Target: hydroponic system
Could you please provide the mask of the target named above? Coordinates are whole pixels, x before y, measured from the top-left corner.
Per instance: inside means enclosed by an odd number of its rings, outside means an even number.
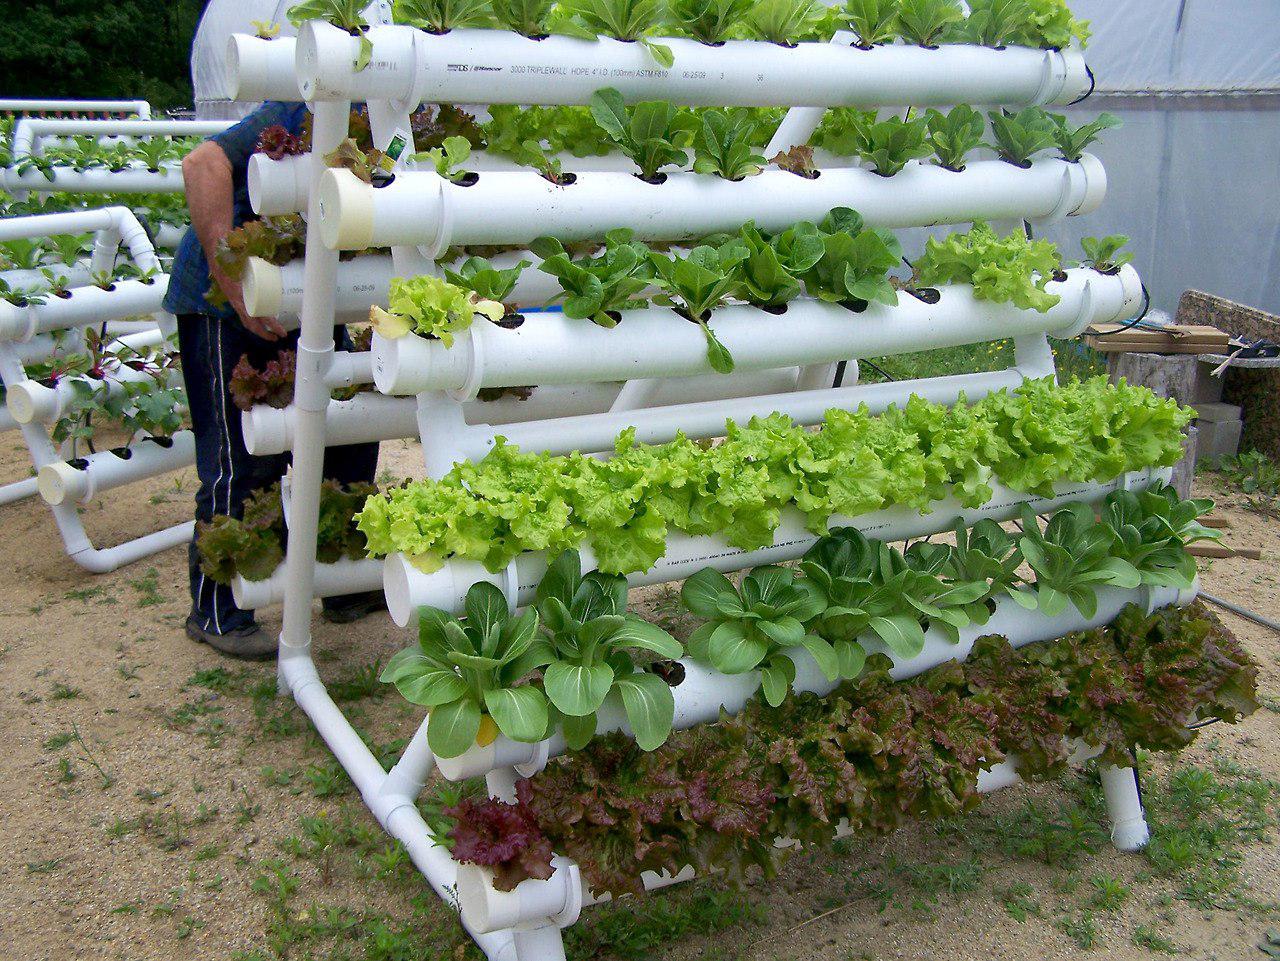
[[[680,38],[602,24],[587,4],[565,4],[556,34],[543,28],[544,8],[505,31],[429,17],[436,4],[401,4],[417,24],[328,23],[303,4],[297,40],[235,36],[230,57],[237,99],[305,100],[313,111],[309,147],[279,139],[250,166],[250,192],[259,213],[305,215],[305,233],[276,261],[244,264],[249,310],[298,315],[301,329],[291,403],[251,406],[243,421],[250,449],[294,452],[280,510],[288,519],[287,551],[234,582],[242,605],[284,601],[278,674],[389,831],[491,959],[562,959],[561,931],[597,900],[771,859],[795,845],[972,805],[978,793],[1098,757],[1116,847],[1132,851],[1148,838],[1129,752],[1177,740],[1152,717],[1235,716],[1227,689],[1245,668],[1238,658],[1178,707],[1160,701],[1140,668],[1191,632],[1195,570],[1184,543],[1208,534],[1194,519],[1205,507],[1164,489],[1190,413],[1137,387],[1057,383],[1050,341],[1142,310],[1142,283],[1110,243],[1091,263],[1066,269],[1052,246],[984,222],[1046,223],[1095,210],[1105,195],[1105,171],[1083,148],[1107,122],[1075,129],[1040,110],[1087,96],[1091,80],[1066,7],[972,5],[964,33],[958,5],[852,3],[833,42],[791,41],[807,24],[774,22],[787,5],[766,0],[744,14],[752,40],[729,39],[691,18]],[[385,771],[327,693],[310,655],[312,599],[382,583],[394,621],[420,635],[382,674],[428,713],[397,763]],[[370,553],[319,559],[325,446],[411,435],[422,438],[427,478],[369,496],[356,520]],[[587,108],[614,155],[573,159],[542,135],[515,138],[518,158],[473,158],[462,135],[415,153],[422,103],[490,104],[492,146],[511,104]],[[1010,370],[860,385],[856,360],[1008,338],[1017,345]],[[1085,649],[1113,659],[1112,689],[1139,706],[1102,724],[1055,714],[1045,670],[1087,675]],[[703,623],[685,643],[627,610],[627,587],[684,580],[683,604]],[[971,230],[933,239],[903,278],[894,228],[966,223]],[[807,148],[831,107],[847,120],[862,163]],[[485,777],[483,797],[458,788],[444,813],[419,800],[433,767],[450,783]],[[332,327],[372,315],[372,352],[335,355]],[[922,785],[897,768],[911,738],[930,742],[939,778]],[[788,108],[759,154],[737,108]],[[847,724],[820,747],[799,745],[798,731],[843,712]],[[993,159],[965,158],[982,144],[987,123],[969,104],[992,106]],[[1009,685],[1035,677],[1047,699],[1033,712]],[[349,138],[353,105],[364,103],[371,148]],[[925,106],[929,116],[869,117],[858,110]],[[334,390],[372,383],[374,390],[336,401]],[[954,530],[954,546],[927,540]]]

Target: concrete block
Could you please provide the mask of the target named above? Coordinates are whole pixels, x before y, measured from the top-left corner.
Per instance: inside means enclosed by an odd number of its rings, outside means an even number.
[[[1208,421],[1200,420],[1198,424],[1198,433],[1196,458],[1198,463],[1215,464],[1225,457],[1232,457],[1238,453],[1243,425],[1242,420],[1228,421]]]
[[[1242,408],[1238,405],[1223,403],[1195,403],[1194,406],[1201,422],[1210,422],[1219,423],[1237,421],[1242,420]]]

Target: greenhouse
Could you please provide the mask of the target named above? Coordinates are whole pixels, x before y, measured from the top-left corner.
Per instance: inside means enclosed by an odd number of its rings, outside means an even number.
[[[1262,1],[1107,4],[1098,0],[302,0],[185,0],[145,29],[40,2],[17,15],[0,75],[0,546],[9,556],[0,629],[5,857],[0,944],[11,957],[561,961],[580,959],[1238,958],[1280,956],[1278,678],[1280,502],[1280,260],[1280,23]],[[49,43],[65,51],[61,76],[38,60]]]

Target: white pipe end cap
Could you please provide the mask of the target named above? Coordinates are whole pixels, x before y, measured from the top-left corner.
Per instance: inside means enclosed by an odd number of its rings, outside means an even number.
[[[65,502],[78,500],[83,494],[86,487],[86,477],[85,472],[64,461],[49,464],[39,470],[37,480],[37,488],[41,496],[48,504],[56,506]]]
[[[330,249],[345,250],[362,250],[372,246],[374,206],[373,188],[356,177],[351,171],[343,169],[328,169],[322,175],[318,184],[319,224],[322,242]]]
[[[1084,216],[1092,213],[1099,209],[1106,197],[1108,185],[1108,180],[1105,168],[1101,161],[1092,154],[1084,153],[1079,162],[1085,177],[1085,185],[1084,194],[1078,207],[1070,213],[1074,216]]]
[[[10,386],[6,393],[6,404],[9,412],[18,424],[28,424],[38,420],[44,421],[56,411],[56,391],[30,379]]]
[[[261,258],[251,256],[247,261],[242,284],[242,291],[246,308],[252,316],[263,317],[276,317],[281,313],[283,297],[283,276],[281,268]]]

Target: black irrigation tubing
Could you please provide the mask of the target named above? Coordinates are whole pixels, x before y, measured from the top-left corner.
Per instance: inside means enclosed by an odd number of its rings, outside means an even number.
[[[1246,619],[1280,633],[1280,623],[1234,603],[1202,591],[1198,596],[1202,599]]]
[[[1112,336],[1129,330],[1137,326],[1142,323],[1150,309],[1151,305],[1151,298],[1146,283],[1142,281],[1143,303],[1142,310],[1131,320],[1122,325],[1115,330],[1090,335],[1096,337],[1103,337]]]
[[[1096,89],[1096,77],[1091,68],[1086,63],[1086,70],[1089,81],[1089,88],[1084,94],[1067,104],[1067,106],[1073,106],[1083,102],[1093,95]]]

